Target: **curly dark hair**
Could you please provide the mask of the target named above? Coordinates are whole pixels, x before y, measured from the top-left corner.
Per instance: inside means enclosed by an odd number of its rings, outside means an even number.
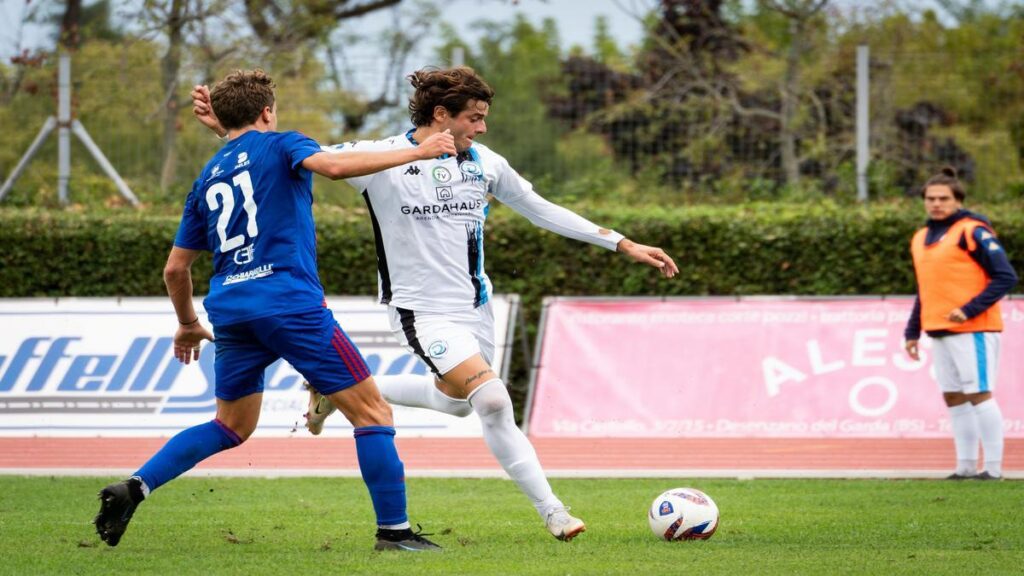
[[[261,69],[247,71],[237,70],[229,74],[214,86],[210,95],[213,111],[223,128],[230,130],[244,127],[254,123],[266,107],[273,108],[275,101],[273,80]]]
[[[408,78],[415,91],[409,102],[408,106],[413,124],[418,127],[430,125],[433,119],[434,109],[438,106],[443,106],[453,116],[457,115],[467,108],[469,100],[481,101],[490,104],[494,96],[494,90],[471,68],[463,66],[444,69],[425,68],[410,74]]]
[[[948,186],[952,191],[955,197],[958,201],[963,202],[966,196],[966,192],[962,183],[959,179],[956,169],[950,166],[944,166],[939,173],[930,177],[922,187],[920,193],[922,198],[924,198],[926,189],[931,186],[940,185]]]

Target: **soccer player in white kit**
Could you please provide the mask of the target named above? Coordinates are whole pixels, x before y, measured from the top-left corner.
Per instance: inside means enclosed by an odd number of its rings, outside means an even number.
[[[397,339],[426,363],[435,377],[389,378],[378,382],[385,399],[394,404],[431,409],[462,417],[474,412],[481,418],[484,440],[504,469],[534,505],[551,534],[561,540],[570,540],[586,529],[583,521],[569,514],[568,508],[555,496],[529,440],[515,424],[513,405],[504,383],[491,368],[495,345],[492,308],[488,302],[493,289],[484,269],[483,229],[492,196],[546,230],[622,253],[657,269],[669,279],[679,271],[672,259],[660,248],[638,244],[540,197],[503,157],[473,140],[486,132],[486,119],[494,91],[469,67],[419,70],[409,77],[416,92],[408,104],[415,129],[379,141],[356,141],[325,148],[339,152],[397,150],[414,147],[435,133],[449,131],[454,137],[458,155],[407,164],[369,176],[346,180],[363,195],[372,221],[377,253],[380,303],[387,304],[391,327]],[[306,426],[317,435],[331,408],[313,390]]]

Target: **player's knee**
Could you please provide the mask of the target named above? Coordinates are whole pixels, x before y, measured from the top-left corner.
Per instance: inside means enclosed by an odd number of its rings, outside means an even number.
[[[242,422],[227,422],[221,420],[222,424],[230,430],[238,439],[238,444],[244,443],[254,433],[256,426],[255,424],[249,424]]]
[[[474,412],[473,406],[468,402],[461,402],[457,404],[453,404],[449,413],[455,416],[462,418],[467,417]]]
[[[507,412],[511,413],[513,409],[511,398],[506,388],[500,379],[494,379],[482,385],[471,393],[469,397],[469,403],[473,411],[477,412],[482,418],[503,412]]]

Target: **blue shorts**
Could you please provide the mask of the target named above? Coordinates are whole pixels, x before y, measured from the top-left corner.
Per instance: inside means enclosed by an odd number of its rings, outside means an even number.
[[[369,377],[370,372],[361,354],[339,325],[328,308],[321,308],[308,312],[266,317],[214,328],[216,349],[215,364],[215,395],[220,399],[230,401],[264,391],[264,370],[280,358],[286,359],[318,392],[327,395],[345,389]]]

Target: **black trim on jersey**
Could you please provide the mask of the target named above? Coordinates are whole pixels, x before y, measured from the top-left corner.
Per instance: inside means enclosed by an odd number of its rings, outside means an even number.
[[[395,307],[399,314],[404,334],[410,346],[415,354],[421,358],[434,373],[440,376],[439,371],[430,358],[425,353],[420,343],[416,333],[414,311]]]
[[[381,283],[381,304],[388,304],[392,298],[391,282],[387,262],[380,226],[369,198],[368,193],[365,189],[362,194],[366,203],[371,220],[374,235],[377,265]]]
[[[483,293],[480,275],[480,239],[478,236],[478,228],[474,225],[466,225],[467,239],[467,250],[469,269],[468,268],[474,290],[474,308],[479,307],[482,302],[482,295]]]

